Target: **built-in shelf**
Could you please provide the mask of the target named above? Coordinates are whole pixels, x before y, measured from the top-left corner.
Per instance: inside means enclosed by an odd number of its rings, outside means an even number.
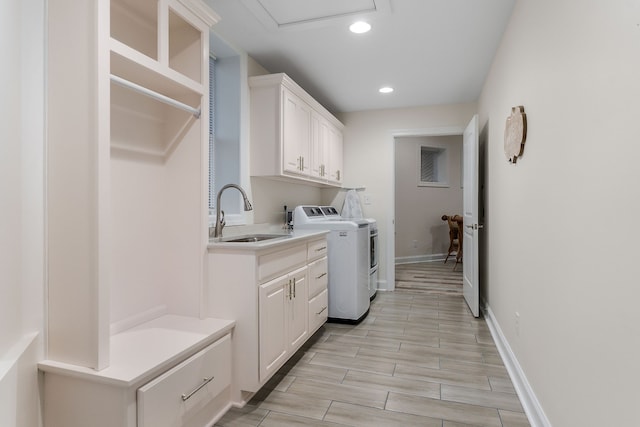
[[[193,114],[178,109],[131,90],[112,83],[111,88],[111,151],[121,152],[154,157],[161,161],[165,161],[171,154],[180,142],[185,133],[193,126],[197,124],[198,120]]]
[[[219,18],[199,3],[191,0],[111,0],[110,39],[110,75],[173,101],[173,105],[162,104],[158,99],[145,99],[139,94],[126,94],[131,88],[116,88],[117,83],[111,83],[112,125],[111,149],[118,153],[129,153],[137,157],[146,156],[165,161],[200,116],[203,98],[207,89],[203,49],[207,44],[208,30]],[[186,106],[194,111],[187,114],[174,104]]]
[[[141,53],[117,40],[112,38],[110,42],[111,44],[111,74],[113,74],[168,96],[178,98],[186,94],[197,95],[202,95],[204,91],[203,84]]]
[[[118,40],[124,44],[157,61],[158,57],[158,0],[111,0],[110,5],[110,29],[111,37]]]
[[[182,17],[173,9],[169,7],[169,24],[168,33],[169,41],[168,64],[170,68],[196,81],[202,81],[201,66],[202,56],[200,55],[201,49],[201,32]]]

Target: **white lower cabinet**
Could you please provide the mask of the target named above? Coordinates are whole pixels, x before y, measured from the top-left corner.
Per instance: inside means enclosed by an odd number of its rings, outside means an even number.
[[[267,379],[305,342],[309,335],[307,318],[308,302],[308,290],[306,276],[307,268],[303,267],[289,274],[277,278],[259,286],[259,295],[260,377],[261,381]]]
[[[229,386],[231,382],[231,351],[230,336],[227,335],[154,380],[139,388],[137,392],[137,413],[138,427],[175,427],[198,426],[194,422],[197,417],[198,411],[204,408]]]
[[[326,290],[326,256],[327,250],[326,231],[295,235],[276,244],[245,244],[213,243],[209,245],[208,313],[233,318],[236,322],[233,338],[233,401],[239,404],[247,402],[326,320],[326,314],[315,315],[310,324],[310,287],[313,287],[314,297]]]
[[[308,312],[309,320],[309,329],[310,333],[314,332],[327,321],[328,313],[328,290],[325,288],[322,292],[309,300],[308,304],[309,308]]]
[[[318,242],[314,245],[309,247],[308,252],[308,257],[312,259],[319,258],[309,264],[308,320],[309,335],[311,335],[327,321],[328,313],[328,270],[327,249],[326,243]]]

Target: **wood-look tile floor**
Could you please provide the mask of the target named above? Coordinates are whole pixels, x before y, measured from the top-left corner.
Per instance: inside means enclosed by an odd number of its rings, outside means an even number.
[[[396,264],[396,289],[410,289],[423,292],[454,295],[462,295],[462,272],[463,268],[461,263],[456,264],[454,260],[449,260],[446,264],[441,261],[401,264]]]
[[[244,408],[231,410],[215,425],[220,426],[420,426],[454,427],[473,426],[520,427],[529,424],[484,320],[473,318],[461,296],[411,290],[397,290],[393,292],[380,292],[372,303],[369,315],[359,325],[325,324],[305,345]]]

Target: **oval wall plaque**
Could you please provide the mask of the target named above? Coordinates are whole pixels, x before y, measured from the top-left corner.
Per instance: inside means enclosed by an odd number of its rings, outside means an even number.
[[[523,106],[512,107],[511,115],[506,120],[504,143],[504,148],[505,154],[509,162],[516,163],[517,158],[522,156],[524,145],[526,138],[527,125],[526,116]]]

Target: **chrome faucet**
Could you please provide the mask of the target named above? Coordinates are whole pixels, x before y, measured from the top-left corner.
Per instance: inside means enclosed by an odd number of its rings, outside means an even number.
[[[222,237],[222,230],[225,225],[224,214],[223,210],[221,214],[220,206],[222,193],[228,188],[232,187],[237,189],[242,195],[244,200],[244,211],[250,211],[253,209],[244,190],[238,185],[234,184],[227,184],[220,189],[217,195],[216,204],[216,217],[215,224],[214,237]]]

